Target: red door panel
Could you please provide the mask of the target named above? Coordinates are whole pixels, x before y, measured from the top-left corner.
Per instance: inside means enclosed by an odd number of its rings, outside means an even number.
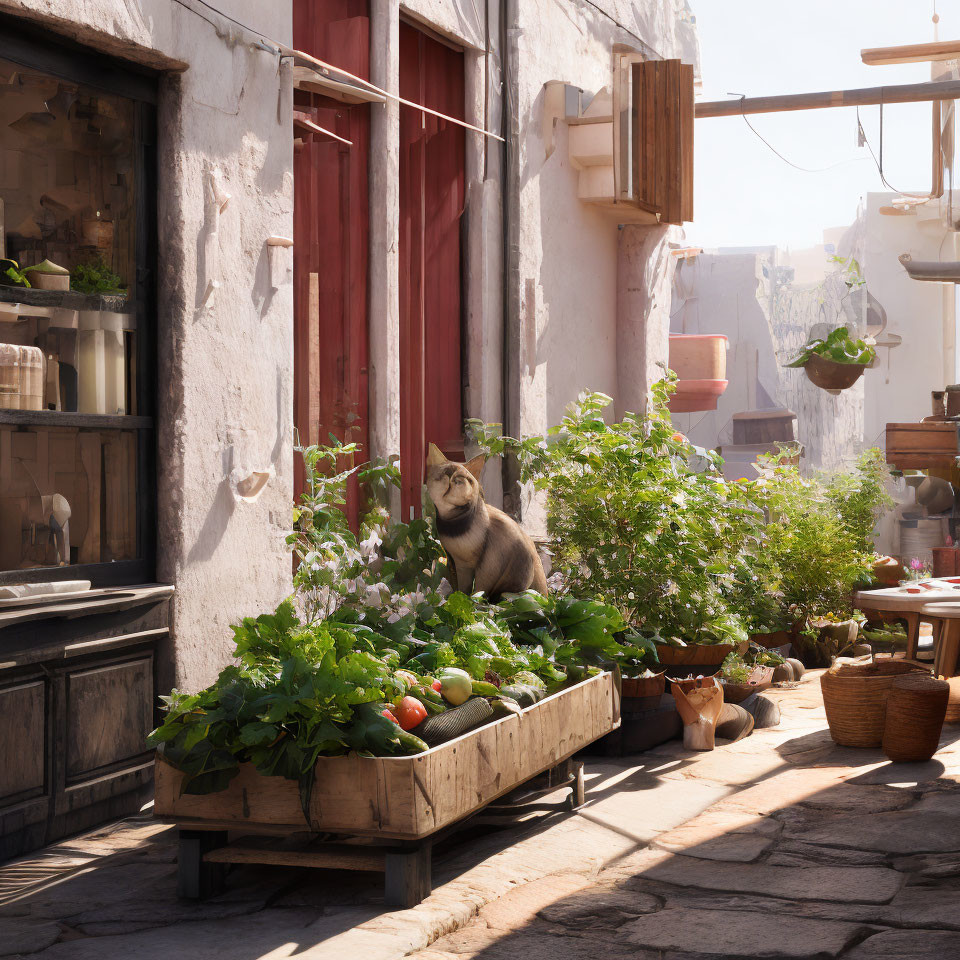
[[[400,113],[400,307],[402,519],[419,512],[421,484],[427,443],[434,442],[451,458],[463,459],[461,341],[461,259],[460,224],[464,201],[465,136],[462,127],[402,105]],[[400,23],[400,96],[462,120],[465,98],[463,55],[406,24]]]
[[[368,438],[368,327],[367,323],[369,106],[349,105],[310,93],[296,92],[295,109],[309,111],[319,125],[353,142],[351,147],[320,135],[296,133],[304,143],[295,153],[294,270],[295,359],[294,420],[303,444],[328,441],[328,434],[361,443],[366,457]],[[294,0],[294,47],[333,63],[363,78],[369,75],[369,0]],[[355,486],[349,498],[348,513],[356,524],[359,501]],[[302,490],[303,475],[299,460],[296,465],[297,490]]]

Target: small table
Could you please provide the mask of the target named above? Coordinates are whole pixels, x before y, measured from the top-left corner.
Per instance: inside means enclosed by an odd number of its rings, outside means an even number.
[[[937,624],[944,621],[924,612],[931,603],[942,607],[954,604],[960,605],[960,578],[935,579],[931,578],[904,584],[900,586],[859,592],[854,596],[854,605],[866,613],[871,613],[881,618],[902,619],[907,623],[907,659],[915,659],[917,651],[920,621],[926,619]]]
[[[929,603],[920,610],[922,616],[939,623],[939,630],[935,630],[936,638],[935,646],[934,675],[950,678],[958,675],[958,656],[960,656],[960,604],[952,603]]]

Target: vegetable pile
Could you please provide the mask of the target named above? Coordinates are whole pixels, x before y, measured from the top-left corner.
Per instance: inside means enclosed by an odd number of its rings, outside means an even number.
[[[623,633],[624,623],[615,609],[599,601],[547,598],[529,591],[494,605],[461,593],[425,599],[405,615],[392,619],[390,612],[376,607],[342,606],[327,618],[308,624],[300,622],[291,600],[283,601],[274,613],[246,619],[234,627],[237,663],[225,668],[213,685],[193,696],[174,692],[164,699],[168,716],[150,738],[165,760],[186,774],[184,792],[202,794],[224,789],[245,761],[253,764],[261,774],[297,779],[307,791],[316,759],[354,751],[373,756],[416,754],[429,748],[418,732],[423,722],[480,696],[492,702],[495,716],[516,711],[615,664],[634,665],[651,656],[651,643],[641,636]]]

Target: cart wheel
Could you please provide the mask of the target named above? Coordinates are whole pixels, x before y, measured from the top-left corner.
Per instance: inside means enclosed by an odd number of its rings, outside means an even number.
[[[583,763],[576,763],[574,766],[574,779],[571,785],[571,791],[569,795],[566,799],[567,808],[572,811],[577,809],[585,803],[585,793],[583,769]]]

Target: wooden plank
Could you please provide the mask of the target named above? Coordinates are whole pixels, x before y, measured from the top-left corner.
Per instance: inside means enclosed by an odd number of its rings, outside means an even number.
[[[680,216],[682,222],[694,221],[694,145],[695,126],[694,122],[695,100],[694,70],[692,64],[681,64],[680,109],[682,155],[681,209]]]
[[[773,96],[701,102],[696,105],[695,114],[697,119],[706,118],[839,107],[960,99],[960,80],[930,82]]]
[[[960,59],[960,40],[951,40],[861,49],[861,61],[867,65],[885,65]]]
[[[4,736],[0,738],[0,799],[43,788],[46,750],[45,716],[47,699],[44,680],[39,680],[0,689],[0,726],[4,731]]]
[[[318,844],[290,849],[279,847],[273,842],[267,847],[245,838],[205,853],[202,858],[205,862],[245,864],[259,864],[348,870],[364,872],[383,872],[385,868],[385,850],[346,844]]]
[[[612,674],[605,673],[563,691],[523,711],[521,715],[505,717],[419,755],[406,757],[363,758],[355,754],[318,760],[308,824],[302,813],[297,783],[278,777],[261,777],[251,765],[244,765],[225,791],[201,796],[181,794],[182,774],[159,759],[156,768],[155,815],[181,822],[247,830],[253,825],[285,827],[289,832],[312,830],[409,839],[421,839],[465,817],[566,758],[619,725],[619,710]]]
[[[308,280],[307,347],[308,434],[310,445],[317,445],[320,441],[320,422],[321,418],[320,399],[320,308],[319,273],[310,271]]]

